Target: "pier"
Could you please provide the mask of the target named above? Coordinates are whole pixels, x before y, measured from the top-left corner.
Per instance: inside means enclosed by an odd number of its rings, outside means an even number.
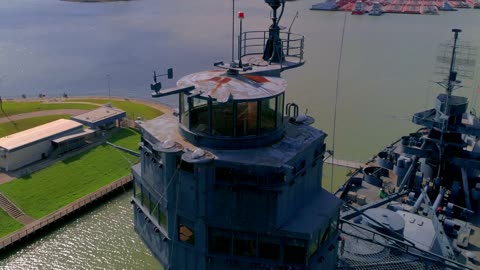
[[[42,218],[30,223],[22,228],[0,239],[0,250],[4,250],[25,239],[39,231],[65,218],[73,213],[83,209],[101,199],[106,197],[114,192],[126,187],[126,186],[132,182],[132,176],[128,175],[106,186],[75,201]]]
[[[368,0],[326,0],[325,2],[313,5],[312,4],[311,10],[340,11],[344,11],[351,12],[355,10],[357,1],[361,3],[361,11],[354,14],[367,14],[372,11],[373,3],[378,3],[381,13],[371,15],[379,15],[383,13],[420,14],[437,15],[441,11],[456,11],[457,9],[480,8],[480,1],[476,0],[451,0],[447,1],[439,0],[380,0],[376,1]]]
[[[338,166],[354,169],[358,169],[364,166],[364,164],[358,162],[342,160],[333,158],[330,156],[324,160],[325,163],[332,164]]]

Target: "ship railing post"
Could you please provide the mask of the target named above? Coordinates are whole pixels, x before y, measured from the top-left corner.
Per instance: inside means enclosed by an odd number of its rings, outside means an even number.
[[[289,53],[290,47],[290,33],[291,35],[290,30],[287,35],[287,54],[285,55],[289,56],[291,54]]]
[[[304,46],[304,38],[303,35],[301,39],[300,43],[301,41],[300,48],[300,58],[299,62],[300,64],[303,60]]]
[[[265,51],[266,43],[266,31],[264,31],[263,34],[263,51]]]
[[[242,35],[244,35],[243,38],[243,44],[244,42],[243,47],[243,55],[246,55],[246,37],[247,39],[246,34],[247,34],[246,32]]]
[[[280,49],[281,47],[280,56],[280,71],[284,70],[283,69],[284,56],[283,53],[283,40],[280,39]]]
[[[242,38],[240,34],[238,37],[238,55],[239,63],[241,63],[242,53],[241,54],[242,50],[241,46],[242,42]]]

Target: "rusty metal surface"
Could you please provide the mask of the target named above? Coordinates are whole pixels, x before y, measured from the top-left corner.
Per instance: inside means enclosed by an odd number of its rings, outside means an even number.
[[[204,97],[216,99],[219,102],[225,102],[233,100],[251,100],[265,98],[277,95],[285,91],[287,84],[286,80],[281,78],[262,76],[250,74],[228,75],[225,70],[216,70],[212,71],[205,71],[191,74],[182,78],[177,82],[177,86],[184,87],[191,85],[195,85],[195,90],[193,94],[197,94]]]

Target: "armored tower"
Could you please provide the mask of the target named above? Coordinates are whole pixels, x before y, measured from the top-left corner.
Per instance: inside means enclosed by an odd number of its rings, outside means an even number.
[[[244,65],[216,63],[218,70],[198,72],[181,78],[175,88],[162,90],[152,86],[154,98],[178,93],[179,109],[177,114],[168,113],[142,124],[141,162],[133,167],[134,187],[133,205],[135,229],[155,256],[166,269],[333,269],[337,262],[339,200],[321,188],[325,133],[311,126],[313,118],[298,114],[298,105],[285,103],[286,81],[278,76],[282,70],[303,65],[303,37],[290,33],[280,33],[277,18],[268,31],[262,32],[264,51],[250,51],[261,46],[250,46],[259,32],[244,32],[239,38],[239,56]],[[275,9],[285,4],[281,1],[265,1]],[[267,65],[258,64],[271,60]]]

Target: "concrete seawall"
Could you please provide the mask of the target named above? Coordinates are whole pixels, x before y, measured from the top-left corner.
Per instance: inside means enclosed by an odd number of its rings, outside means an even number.
[[[39,235],[36,233],[42,231],[53,224],[64,220],[72,214],[76,213],[93,204],[98,203],[100,199],[104,198],[122,189],[126,189],[132,183],[132,175],[127,176],[122,178],[103,187],[98,190],[87,195],[65,206],[42,218],[33,222],[18,230],[0,239],[0,250],[6,250],[27,239],[34,235]]]

